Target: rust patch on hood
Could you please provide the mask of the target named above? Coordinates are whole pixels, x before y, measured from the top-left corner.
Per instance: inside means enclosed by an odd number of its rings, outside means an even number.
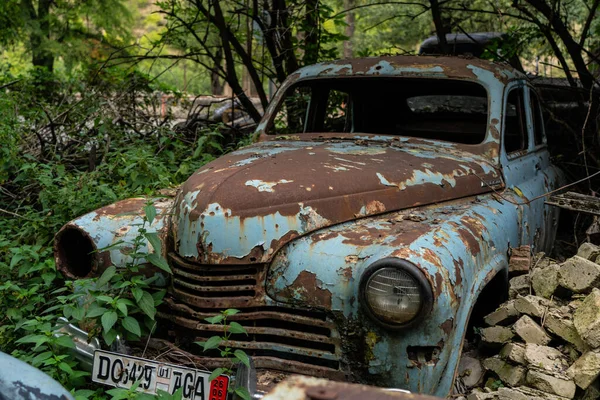
[[[273,253],[294,237],[328,226],[367,216],[489,192],[480,182],[500,179],[498,172],[482,158],[455,148],[442,150],[425,144],[396,146],[381,143],[365,145],[340,140],[336,141],[275,141],[263,142],[229,154],[205,166],[190,177],[183,186],[175,206],[174,233],[176,249],[181,255],[205,263],[222,263],[267,262]],[[228,230],[228,234],[217,234],[223,227]],[[261,246],[263,251],[257,251],[256,246]],[[180,244],[184,251],[179,252]]]

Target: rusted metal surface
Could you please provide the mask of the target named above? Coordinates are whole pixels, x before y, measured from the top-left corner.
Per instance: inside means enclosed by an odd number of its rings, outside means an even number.
[[[263,400],[363,400],[367,399],[372,400],[433,400],[437,398],[424,395],[387,390],[370,386],[344,383],[328,381],[324,379],[312,378],[301,376],[292,376],[281,383],[263,397]]]
[[[143,208],[148,198],[133,198],[118,202],[91,212],[68,223],[57,233],[54,244],[56,265],[58,269],[70,278],[78,278],[98,275],[111,264],[122,268],[132,259],[128,255],[133,240],[137,235],[143,219]],[[157,211],[157,215],[152,225],[147,227],[148,232],[157,232],[162,242],[165,243],[169,216],[173,203],[173,198],[157,198],[152,201]],[[152,253],[155,249],[150,249],[145,245],[139,251]],[[148,273],[159,273],[159,270],[148,267]],[[140,259],[138,264],[146,264],[145,259]],[[162,252],[166,252],[166,246],[163,246]],[[121,241],[122,245],[114,246]]]
[[[550,162],[545,142],[533,146],[533,115],[525,108],[529,148],[508,155],[502,147],[508,90],[522,87],[527,105],[530,91],[523,76],[510,68],[479,60],[437,57],[395,57],[333,62],[307,67],[292,74],[275,97],[257,131],[259,142],[207,164],[188,179],[176,198],[171,219],[164,222],[168,229],[167,251],[175,276],[165,309],[159,314],[169,345],[187,351],[194,361],[211,369],[226,362],[211,355],[199,356],[200,348],[192,343],[213,336],[216,329],[203,319],[229,307],[242,310],[230,319],[244,325],[250,334],[231,336],[231,347],[245,349],[255,360],[257,367],[362,382],[443,396],[450,393],[469,316],[485,284],[507,272],[509,249],[530,244],[536,252],[551,247],[556,229],[556,210],[544,204],[541,194],[561,186],[563,176]],[[483,85],[488,95],[487,131],[480,145],[391,135],[355,133],[302,133],[281,137],[267,134],[287,89],[296,82],[320,79],[375,79],[382,76],[393,78],[459,79]],[[431,292],[431,305],[418,323],[402,329],[390,329],[365,312],[360,295],[362,276],[374,262],[388,258],[404,260],[415,268]],[[104,223],[110,224],[110,242],[120,227],[109,215]]]
[[[199,170],[184,185],[175,207],[178,218],[172,222],[177,254],[192,261],[208,264],[242,264],[265,263],[287,242],[308,232],[361,217],[487,192],[489,188],[481,182],[497,182],[501,179],[498,171],[482,157],[449,146],[445,148],[428,144],[416,145],[404,140],[388,143],[375,140],[367,144],[357,144],[353,141],[309,141],[324,135],[305,135],[302,141],[271,141],[258,144],[222,157]],[[371,138],[363,135],[363,141]]]

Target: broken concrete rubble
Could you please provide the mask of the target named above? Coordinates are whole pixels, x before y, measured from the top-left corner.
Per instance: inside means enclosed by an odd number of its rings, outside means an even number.
[[[546,298],[551,298],[555,292],[559,285],[558,272],[560,268],[558,264],[551,264],[544,268],[535,268],[531,274],[531,285],[536,295]]]
[[[508,360],[514,363],[524,365],[526,364],[525,357],[525,346],[521,344],[515,343],[509,343],[504,346],[500,352],[500,357],[503,359]]]
[[[492,357],[484,360],[483,364],[485,369],[492,371],[506,384],[510,386],[518,386],[524,381],[527,370],[520,366],[514,366],[504,361],[498,357]]]
[[[595,245],[591,243],[584,243],[578,248],[577,256],[581,257],[593,262],[597,262],[600,255],[600,246]]]
[[[528,365],[545,371],[563,373],[569,366],[568,359],[559,351],[553,348],[546,346],[542,346],[534,344],[526,344],[525,349],[524,358]]]
[[[515,321],[519,315],[519,313],[516,308],[513,300],[512,300],[505,303],[493,312],[489,314],[484,318],[484,322],[488,325],[492,326],[495,325],[505,325],[511,323]]]
[[[585,352],[588,348],[587,344],[582,340],[575,328],[572,318],[573,318],[572,314],[566,314],[557,309],[549,311],[545,318],[545,323],[544,325],[547,330],[557,336],[569,343],[573,344],[580,352]]]
[[[530,286],[530,278],[528,274],[515,277],[509,280],[509,298],[514,299],[519,295],[524,296],[530,294],[531,289]]]
[[[532,317],[536,317],[540,318],[544,316],[552,303],[548,300],[542,297],[531,295],[523,296],[517,298],[514,303],[514,307],[519,313],[528,315]]]
[[[584,354],[576,361],[571,365],[567,371],[567,375],[572,378],[579,387],[586,390],[597,378],[600,374],[600,351],[590,351]]]
[[[526,379],[527,383],[533,387],[542,391],[571,399],[575,396],[576,386],[572,379],[563,379],[535,370],[530,369],[527,373]]]
[[[495,311],[484,318],[487,327],[480,331],[487,334],[487,338],[482,337],[482,343],[488,347],[488,357],[482,362],[487,372],[483,380],[486,384],[484,390],[473,389],[466,398],[474,400],[557,400],[574,399],[583,400],[600,399],[600,280],[595,276],[600,270],[600,247],[587,244],[580,246],[578,254],[559,265],[548,259],[534,261],[530,274],[513,277],[510,282],[512,299],[498,307]],[[501,348],[490,346],[493,338],[496,345],[503,340],[508,340]],[[497,356],[489,357],[489,350],[498,351]],[[508,329],[515,334],[509,339]],[[536,265],[544,265],[539,270]]]
[[[526,343],[532,343],[540,345],[545,345],[549,343],[551,339],[541,326],[536,323],[533,319],[527,315],[523,315],[514,325],[513,328],[516,334],[520,336]]]
[[[496,346],[504,344],[509,342],[513,338],[514,334],[511,328],[504,327],[500,326],[492,326],[494,327],[485,328],[481,330],[481,337],[483,342],[487,344],[492,346]]]
[[[595,287],[591,294],[585,298],[585,299],[575,312],[573,320],[575,328],[583,340],[592,348],[596,348],[600,347],[600,291]]]
[[[559,285],[564,288],[576,293],[589,293],[594,287],[598,287],[600,284],[600,265],[579,256],[574,256],[561,265],[559,271]]]

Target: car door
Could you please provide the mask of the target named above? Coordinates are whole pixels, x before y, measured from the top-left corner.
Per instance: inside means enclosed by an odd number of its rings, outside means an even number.
[[[535,127],[535,115],[531,113],[530,103],[532,98],[528,86],[522,81],[516,81],[506,87],[504,98],[504,116],[501,157],[504,175],[508,191],[505,197],[516,207],[519,221],[520,240],[517,244],[510,243],[511,247],[530,244],[536,247],[545,247],[546,237],[541,241],[542,235],[546,223],[544,211],[546,206],[543,197],[539,197],[548,191],[548,183],[544,172],[549,166],[549,158],[543,135],[543,127]],[[536,128],[538,133],[533,134]]]

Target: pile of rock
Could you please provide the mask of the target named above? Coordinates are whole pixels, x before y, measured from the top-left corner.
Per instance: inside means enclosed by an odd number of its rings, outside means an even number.
[[[587,243],[580,247],[577,255],[560,264],[553,263],[550,259],[543,257],[533,258],[531,270],[510,280],[510,300],[484,318],[487,327],[480,329],[481,344],[489,349],[497,349],[496,355],[482,359],[482,363],[488,378],[486,387],[474,390],[467,396],[467,400],[508,399],[512,400],[541,399],[600,399],[600,302],[600,247]]]

